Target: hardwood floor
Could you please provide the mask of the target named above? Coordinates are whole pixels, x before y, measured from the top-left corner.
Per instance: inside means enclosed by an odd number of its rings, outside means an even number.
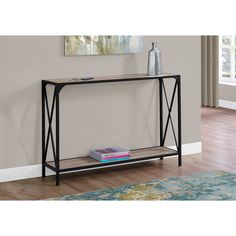
[[[203,150],[202,154],[191,155],[183,157],[183,167],[178,167],[176,157],[171,158],[133,165],[129,165],[121,167],[117,167],[87,172],[83,172],[63,175],[60,186],[56,188],[54,177],[38,178],[1,183],[0,184],[0,200],[31,200],[53,198],[69,194],[73,194],[106,188],[117,187],[126,184],[137,183],[152,180],[156,178],[162,179],[174,176],[188,175],[197,172],[213,170],[223,170],[236,173],[236,160],[235,156],[236,150],[236,111],[227,109],[220,108],[216,109],[212,108],[202,108],[202,134]]]

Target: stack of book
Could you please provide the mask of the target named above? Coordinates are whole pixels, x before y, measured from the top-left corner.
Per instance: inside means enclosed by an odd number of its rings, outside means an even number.
[[[90,153],[90,157],[91,157],[101,162],[108,162],[119,161],[126,160],[130,159],[131,155],[130,151],[122,148],[120,147],[112,147],[110,148],[99,149],[91,150]]]

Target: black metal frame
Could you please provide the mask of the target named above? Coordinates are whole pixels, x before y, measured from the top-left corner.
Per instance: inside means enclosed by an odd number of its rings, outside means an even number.
[[[178,165],[181,166],[182,164],[182,153],[181,144],[182,146],[181,135],[181,75],[164,75],[154,77],[144,76],[141,78],[125,78],[121,79],[101,80],[95,80],[79,82],[74,81],[73,83],[69,82],[54,82],[50,80],[42,80],[42,87],[41,85],[42,93],[42,177],[45,177],[46,175],[45,171],[46,167],[52,170],[56,173],[56,185],[58,186],[60,182],[60,173],[65,172],[77,170],[90,169],[98,167],[104,167],[114,165],[134,162],[138,162],[144,160],[163,159],[163,157],[169,156],[178,155]],[[177,150],[172,150],[173,152],[163,155],[152,156],[148,156],[141,158],[137,160],[133,159],[117,162],[105,163],[95,165],[83,166],[79,166],[70,168],[62,169],[60,167],[60,122],[59,118],[60,114],[59,110],[60,108],[59,98],[61,89],[67,85],[98,83],[120,82],[127,81],[148,80],[155,79],[159,80],[159,88],[160,134],[160,146],[164,148],[165,144],[167,131],[170,123],[174,138],[176,147]],[[174,101],[176,96],[176,91],[177,93],[178,132],[178,137],[175,131],[171,114],[173,106]],[[165,86],[164,80],[169,78],[175,79],[175,83],[170,103],[169,103]],[[55,167],[48,164],[46,160],[48,151],[49,143],[50,139],[53,152]],[[51,110],[49,108],[48,96],[46,86],[50,84],[54,86],[54,90],[52,99]],[[164,127],[163,114],[163,97],[164,97],[168,111],[167,119]],[[55,141],[52,128],[52,122],[54,114],[55,109],[55,129],[56,143]],[[47,116],[48,122],[47,138],[46,135],[46,123],[45,119]]]

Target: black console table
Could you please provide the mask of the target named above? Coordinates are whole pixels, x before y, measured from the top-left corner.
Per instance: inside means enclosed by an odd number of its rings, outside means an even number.
[[[130,75],[126,75],[98,77],[89,80],[73,79],[42,80],[42,176],[45,177],[45,168],[47,167],[56,173],[56,185],[59,185],[60,181],[60,173],[78,170],[87,170],[99,167],[103,167],[128,163],[134,163],[142,161],[147,161],[157,159],[163,159],[164,157],[178,155],[178,164],[180,167],[182,163],[181,158],[181,76],[176,74],[166,74],[155,76],[148,76],[145,74],[132,74]],[[160,145],[156,146],[139,149],[131,150],[131,158],[132,159],[107,163],[101,163],[87,156],[65,159],[61,159],[60,154],[60,111],[59,113],[60,106],[59,99],[61,90],[65,86],[77,85],[82,86],[97,83],[109,83],[131,81],[148,81],[153,79],[159,81],[159,98],[160,132],[159,131],[160,139]],[[176,147],[176,150],[166,147],[165,144],[166,136],[169,125],[172,129]],[[165,85],[165,79],[174,79],[175,83],[170,102],[168,100]],[[177,114],[178,118],[177,129],[177,136],[171,115],[173,104],[176,96],[177,98]],[[51,107],[49,105],[47,90],[47,85],[50,85],[54,86],[54,90]],[[47,161],[47,156],[50,139],[51,141],[54,161]],[[167,118],[164,126],[163,114],[164,98],[168,111]],[[54,114],[55,109],[55,138],[52,131],[52,122]],[[47,136],[46,134],[46,116],[48,121],[48,125]]]

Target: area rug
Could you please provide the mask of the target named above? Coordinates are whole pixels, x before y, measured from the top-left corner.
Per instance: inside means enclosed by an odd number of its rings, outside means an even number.
[[[155,180],[148,182],[136,184],[132,184],[126,185],[116,188],[105,189],[96,191],[83,193],[74,195],[68,195],[52,200],[236,200],[236,175],[234,174],[222,171],[210,171],[212,172],[201,173],[197,173],[189,176],[173,177],[168,179],[162,180]]]

